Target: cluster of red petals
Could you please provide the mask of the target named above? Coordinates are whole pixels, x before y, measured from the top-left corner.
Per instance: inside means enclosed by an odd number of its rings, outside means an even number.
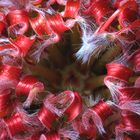
[[[59,41],[62,35],[65,31],[69,30],[74,26],[80,7],[80,1],[68,0],[65,5],[64,14],[57,12],[50,7],[44,7],[45,3],[41,0],[28,0],[22,1],[14,0],[8,0],[5,2],[2,0],[0,3],[1,12],[0,13],[0,34],[1,38],[0,47],[0,55],[2,60],[0,70],[0,115],[1,119],[0,138],[2,140],[11,139],[20,139],[31,140],[48,139],[52,140],[57,139],[57,140],[67,136],[59,132],[59,128],[58,127],[55,133],[51,130],[55,124],[53,123],[63,123],[59,120],[63,116],[67,120],[62,122],[70,124],[80,113],[82,109],[82,101],[81,97],[78,92],[68,91],[60,92],[61,96],[64,96],[64,99],[60,102],[59,94],[52,97],[46,96],[44,103],[35,113],[31,114],[30,115],[26,109],[31,110],[30,106],[33,102],[37,102],[39,97],[41,93],[45,91],[45,85],[35,76],[23,73],[25,57],[31,54],[28,52],[34,50],[34,46],[39,46],[38,42],[43,43],[49,41],[49,43],[44,45],[48,46]],[[53,112],[53,108],[57,109],[63,112],[62,116],[58,115],[55,111]],[[21,102],[25,99],[26,106]],[[50,107],[46,106],[46,99],[49,105]],[[55,2],[50,1],[50,6]],[[68,18],[66,22],[64,18]],[[51,101],[55,99],[55,102],[51,102]],[[58,102],[58,106],[54,105]],[[67,101],[69,103],[66,107]],[[23,97],[22,101],[20,100]],[[63,109],[59,108],[63,107]]]
[[[133,44],[131,48],[130,47],[124,49],[123,47],[123,55],[121,56],[121,60],[116,60],[108,64],[106,64],[107,74],[104,80],[105,85],[109,88],[112,97],[114,102],[119,109],[121,109],[121,110],[118,123],[115,128],[116,132],[116,138],[117,140],[124,139],[126,138],[125,134],[129,134],[132,139],[137,139],[137,137],[140,137],[140,129],[138,123],[139,118],[140,120],[140,114],[138,113],[140,108],[140,95],[139,97],[140,89],[139,78],[137,78],[134,84],[130,83],[130,78],[133,74],[138,73],[140,69],[139,64],[140,60],[139,56],[139,44],[135,45],[137,46],[135,49]],[[133,40],[135,42],[139,41],[137,32],[139,32],[139,19],[138,6],[135,0],[126,1],[120,0],[116,0],[114,4],[114,7],[120,9],[121,12],[120,12],[118,16],[118,20],[119,24],[121,27],[120,32],[119,30],[120,35],[127,39],[128,42]],[[126,34],[126,29],[130,29],[129,30]],[[128,45],[124,43],[124,47]],[[132,34],[129,32],[133,32]]]
[[[116,112],[116,106],[119,108],[120,114],[116,127],[116,136],[119,140],[120,136],[125,139],[124,133],[132,133],[133,137],[140,136],[140,127],[139,123],[140,115],[140,78],[137,79],[134,85],[129,86],[129,80],[133,73],[136,73],[140,71],[140,50],[132,47],[123,46],[122,52],[127,56],[127,60],[131,61],[125,63],[113,62],[106,65],[107,74],[104,80],[105,84],[111,91],[112,96],[117,98],[111,102],[100,100],[91,107],[83,107],[83,102],[80,93],[68,90],[54,94],[50,93],[43,101],[39,98],[44,91],[46,93],[45,84],[35,76],[24,73],[24,66],[26,63],[26,57],[35,55],[35,59],[40,57],[44,49],[51,45],[59,42],[64,32],[72,29],[75,24],[79,24],[79,28],[85,24],[86,18],[92,19],[99,28],[94,34],[98,35],[110,27],[107,31],[117,31],[114,34],[123,42],[134,42],[136,43],[140,41],[138,36],[140,22],[139,3],[134,0],[117,0],[113,2],[110,0],[90,0],[86,2],[86,0],[50,0],[46,1],[40,0],[0,0],[0,58],[1,59],[0,74],[0,140],[12,139],[39,140],[58,140],[67,138],[73,140],[75,140],[82,135],[88,139],[96,139],[101,134],[105,133],[104,126],[106,120]],[[52,4],[64,5],[64,11],[59,12],[53,8]],[[29,113],[28,110],[32,110],[31,106],[35,102],[39,102],[40,99],[41,101],[38,108],[32,111],[35,113]],[[118,31],[116,25],[121,25],[121,30]],[[129,36],[129,32],[132,36]]]
[[[120,64],[120,62],[113,62],[109,64],[106,65],[107,73],[106,77],[105,77],[104,81],[106,85],[115,96],[117,96],[118,101],[114,100],[114,102],[117,102],[117,105],[122,109],[121,111],[119,124],[116,127],[116,137],[118,140],[120,139],[124,139],[125,137],[125,133],[128,133],[133,135],[131,137],[135,139],[140,136],[139,131],[140,133],[140,128],[138,122],[138,121],[140,118],[138,111],[140,107],[140,83],[139,77],[138,77],[133,85],[129,81],[134,72],[137,73],[139,70],[139,49],[133,53],[128,62],[132,64],[131,67],[126,66],[126,64]],[[127,104],[127,107],[125,108],[121,108],[122,105],[124,105]],[[137,106],[136,110],[134,112],[135,107]],[[109,82],[109,84],[106,83]]]
[[[70,122],[74,120],[80,113],[82,109],[82,100],[79,94],[80,93],[75,92],[67,91],[64,92],[60,94],[66,94],[66,96],[73,96],[73,99],[68,99],[70,100],[70,104],[69,105],[63,113],[63,116],[66,117],[66,122]],[[52,127],[52,123],[56,121],[57,121],[58,117],[59,118],[58,114],[57,114],[49,109],[45,104],[46,104],[48,103],[44,103],[44,105],[39,112],[38,117],[39,119],[43,124],[46,128],[50,129]],[[54,99],[52,98],[56,98],[55,103],[55,105],[58,101],[59,103],[59,94],[58,96],[50,98],[50,101]],[[65,100],[67,99],[64,99],[68,97],[64,97],[63,101],[64,100]]]

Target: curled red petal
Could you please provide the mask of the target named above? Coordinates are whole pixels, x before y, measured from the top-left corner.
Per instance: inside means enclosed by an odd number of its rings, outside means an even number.
[[[101,25],[103,26],[99,27],[99,28],[96,32],[96,33],[100,33],[105,31],[113,21],[124,9],[128,8],[134,10],[138,11],[136,10],[138,10],[138,6],[136,2],[137,1],[130,0],[126,0],[125,3],[122,4],[119,8],[120,9],[118,9],[108,18],[106,22],[103,22],[105,23]],[[134,26],[134,25],[135,24],[131,25]],[[130,30],[130,27],[129,28]]]
[[[80,6],[80,0],[75,0],[77,1],[73,0],[68,0],[66,4],[64,13],[64,17],[72,18],[76,18],[78,15],[79,10]]]
[[[123,8],[121,7],[125,8],[128,7],[136,11],[138,10],[138,5],[135,0],[116,0],[114,4],[114,7],[119,8]]]
[[[39,131],[42,131],[44,128],[38,119],[37,115],[35,114],[31,114],[31,115],[24,111],[24,110],[21,105],[20,107],[19,104],[14,104],[16,113],[15,111],[9,118],[4,119],[4,122],[6,126],[7,131],[9,134],[10,138],[12,138],[12,139],[17,137],[18,135],[19,137],[19,134],[23,133],[22,137],[24,137],[23,140],[26,136],[27,137],[32,134]]]
[[[120,88],[119,90],[121,93],[121,95],[119,97],[119,98],[120,101],[118,102],[123,103],[124,103],[129,100],[140,100],[140,96],[139,91],[140,93],[140,88],[134,87],[128,87],[124,88]]]
[[[54,133],[50,133],[44,134],[41,135],[40,140],[61,140],[61,138],[59,134],[55,132]]]
[[[128,82],[129,79],[133,72],[131,69],[121,64],[113,63],[108,64],[106,65],[107,71],[107,76],[109,76],[119,79],[123,81]]]
[[[13,80],[17,80],[18,81],[20,77],[21,72],[21,68],[19,67],[8,65],[2,65],[0,68],[0,76],[4,78],[5,77],[10,80],[12,81]]]
[[[6,109],[9,105],[10,104],[11,94],[11,90],[5,90],[1,92],[0,95],[0,110]]]
[[[73,128],[78,132],[80,136],[84,136],[89,139],[94,138],[96,138],[97,132],[95,125],[91,124],[86,128],[88,129],[85,128],[81,120],[77,120],[73,122]]]
[[[15,40],[10,39],[11,42],[14,47],[19,50],[19,54],[17,55],[20,55],[22,57],[23,56],[24,57],[28,52],[28,51],[31,47],[35,41],[35,36],[27,37],[23,35],[18,35]]]
[[[45,105],[39,110],[38,114],[38,118],[43,125],[48,129],[52,128],[52,126],[54,122],[55,121],[59,118],[58,117],[55,113],[53,113],[45,107]]]
[[[121,120],[119,126],[116,127],[116,139],[120,140],[121,139],[124,137],[124,134],[129,133],[133,134],[131,135],[135,137],[132,137],[137,140],[137,135],[139,138],[140,127],[139,122],[140,116],[134,113],[128,112],[130,111],[124,111],[126,112],[122,112],[121,115]]]
[[[3,130],[0,135],[0,139],[3,140],[9,139],[9,138],[8,134],[6,130]]]
[[[5,119],[5,123],[7,127],[7,129],[9,133],[10,137],[12,137],[21,132],[25,131],[26,129],[23,123],[23,121],[20,113],[16,113],[8,119]]]
[[[122,114],[122,121],[121,121],[123,125],[125,130],[131,132],[135,132],[135,133],[140,131],[140,127],[139,122],[140,116],[134,113],[126,112]]]
[[[102,120],[103,121],[104,121],[110,116],[113,114],[113,110],[112,110],[111,106],[102,100],[100,100],[97,104],[92,107],[91,109],[98,114],[98,117],[99,115]]]
[[[67,121],[70,122],[76,118],[80,113],[82,110],[82,100],[79,94],[80,93],[74,92],[73,91],[74,96],[74,100],[73,101],[70,105],[66,110],[64,113],[67,117]],[[63,92],[66,94],[72,94],[68,91]]]
[[[136,51],[133,55],[131,59],[133,66],[133,68],[135,72],[139,72],[140,70],[140,49]]]
[[[100,100],[97,104],[87,110],[82,116],[82,120],[83,124],[85,127],[86,128],[88,128],[90,125],[90,123],[94,124],[98,130],[100,134],[101,134],[105,133],[104,126],[103,128],[104,122],[104,121],[110,117],[112,114],[113,116],[113,109],[111,108],[111,104],[110,106],[107,102],[105,102],[102,100]]]
[[[124,9],[119,15],[119,19],[118,17],[119,24],[123,27],[125,27],[129,24],[138,19],[138,15],[137,11],[135,11],[131,9],[125,8],[127,9]]]
[[[6,16],[1,12],[0,13],[0,34],[1,34],[5,27]]]
[[[140,88],[140,77],[138,77],[135,81],[135,87],[136,87]]]
[[[46,107],[59,116],[66,115],[67,119],[66,121],[69,122],[76,118],[80,113],[82,109],[82,101],[80,96],[79,93],[71,91],[65,91],[61,93],[56,96],[55,96],[51,98],[46,98],[45,103]]]
[[[25,139],[26,140],[39,140],[41,133],[37,132],[33,134]]]
[[[27,31],[29,27],[29,23],[28,14],[26,11],[22,10],[12,10],[14,11],[10,11],[7,16],[8,21],[10,22],[10,27],[8,29],[9,33],[14,34],[23,34]]]
[[[69,30],[69,27],[66,26],[64,21],[60,14],[57,13],[53,15],[46,15],[46,18],[49,25],[53,31],[55,33],[59,35],[61,35],[64,31]]]
[[[82,109],[82,102],[81,98],[77,92],[67,91],[65,91],[60,94],[59,95],[48,98],[47,97],[44,103],[44,107],[39,111],[39,115],[38,116],[40,121],[48,128],[52,127],[52,122],[54,121],[59,117],[63,115],[65,115],[67,118],[66,122],[70,122],[76,118],[80,113]],[[61,106],[60,108],[58,107]]]
[[[45,16],[44,16],[41,14],[37,12],[35,12],[36,16],[35,17],[31,17],[30,19],[30,23],[33,29],[37,35],[41,37],[46,34],[50,34],[51,33],[49,28],[50,28],[46,20]]]
[[[115,3],[114,1],[113,5],[115,8],[119,8],[121,4],[121,2],[124,0],[115,0]]]
[[[40,90],[41,92],[44,88],[43,82],[42,84],[35,76],[29,75],[27,76],[25,76],[18,84],[16,88],[16,93],[18,96],[22,94],[28,96],[29,93],[33,88],[38,87]]]
[[[41,4],[43,0],[31,0],[31,1],[33,5],[37,5]]]
[[[35,76],[29,75],[27,76],[25,76],[18,84],[16,88],[16,94],[17,96],[24,95],[27,97],[26,101],[24,102],[24,106],[27,107],[29,107],[33,101],[34,100],[36,99],[37,95],[38,94],[44,90],[44,86],[43,83],[38,80]]]
[[[4,23],[0,21],[0,35],[5,27],[5,24]]]
[[[2,56],[6,56],[6,55],[10,56],[15,57],[19,56],[19,50],[16,49],[15,46],[10,43],[6,44],[2,44],[0,47],[0,55]]]
[[[89,7],[85,10],[83,12],[86,14],[94,17],[98,25],[99,24],[100,24],[106,20],[104,19],[108,17],[113,13],[113,9],[111,7],[111,2],[110,4],[109,0],[103,0],[105,1],[99,0],[97,1],[95,1],[91,3]]]

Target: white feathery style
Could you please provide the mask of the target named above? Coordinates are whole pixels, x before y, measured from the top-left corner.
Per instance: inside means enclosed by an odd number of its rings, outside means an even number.
[[[85,63],[90,60],[91,57],[94,53],[97,58],[99,54],[104,47],[110,46],[112,41],[113,41],[113,37],[111,37],[112,35],[111,33],[103,32],[105,33],[96,34],[91,31],[83,31],[82,40],[82,46],[78,52],[76,54],[77,59],[83,60],[81,61],[84,63]]]

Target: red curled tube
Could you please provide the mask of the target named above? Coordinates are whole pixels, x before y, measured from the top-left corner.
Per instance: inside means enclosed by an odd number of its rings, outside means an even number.
[[[56,3],[59,5],[66,5],[66,0],[46,0],[48,1],[44,4],[46,9],[47,9],[52,5]]]
[[[102,100],[100,100],[97,104],[92,107],[91,110],[92,110],[98,114],[98,117],[99,115],[102,120],[103,121],[104,121],[110,116],[114,113],[113,112],[110,105],[105,102]]]
[[[15,87],[17,84],[19,80],[21,72],[21,68],[15,66],[7,65],[2,65],[0,68],[0,80],[1,78],[0,82],[1,80],[0,85],[1,90],[9,89],[11,88],[15,88]]]
[[[59,140],[67,138],[71,140],[77,140],[78,136],[78,133],[73,130],[74,129],[70,127],[68,128],[69,127],[61,129],[59,127],[59,130],[46,133],[47,134],[42,134],[40,138],[40,140]]]
[[[31,17],[30,19],[30,23],[33,29],[38,36],[41,37],[46,34],[50,34],[51,33],[49,28],[50,28],[46,20],[45,16],[44,16],[41,14],[37,12],[35,13],[37,14],[36,17]]]
[[[5,27],[5,24],[1,21],[0,22],[0,35]]]
[[[10,11],[7,16],[7,18],[9,21],[11,26],[8,28],[9,33],[19,34],[23,34],[28,30],[29,26],[29,21],[28,16],[26,11],[22,10],[13,10],[15,11]]]
[[[137,11],[132,10],[132,9],[127,8],[125,9],[119,14],[119,19],[118,17],[119,24],[123,27],[129,26],[127,25],[130,24],[139,18],[138,17]]]
[[[118,102],[118,99],[120,95],[120,93],[119,89],[122,87],[126,86],[126,84],[128,84],[129,79],[133,72],[131,69],[121,64],[113,63],[108,64],[106,65],[107,71],[107,75],[104,79],[104,82],[105,84],[109,89],[113,99],[116,102]]]
[[[61,140],[60,135],[57,133],[46,133],[48,134],[43,135],[45,134],[41,135],[40,140]]]
[[[107,103],[101,100],[100,100],[97,104],[90,108],[83,114],[82,118],[83,126],[84,124],[85,128],[88,128],[90,125],[90,119],[92,119],[92,124],[96,126],[100,134],[106,133],[105,132],[103,125],[103,122],[113,114],[113,109],[112,111],[111,105],[110,105]]]
[[[122,115],[121,121],[119,125],[119,126],[116,127],[116,139],[118,140],[123,139],[124,135],[125,132],[125,134],[127,133],[131,133],[135,140],[138,140],[136,135],[140,135],[139,133],[140,131],[140,127],[139,122],[140,116],[134,113],[127,112],[123,112]]]
[[[63,115],[66,115],[67,119],[67,120],[65,121],[70,122],[76,118],[80,113],[82,109],[82,100],[80,96],[77,92],[67,91],[65,91],[61,93],[60,96],[60,97],[58,96],[60,95],[56,96],[56,102],[58,102],[59,104],[59,97],[61,101],[62,100],[66,99],[65,100],[63,103],[61,103],[64,107],[64,109],[62,109]],[[65,104],[68,103],[69,101],[69,103],[65,108]],[[61,98],[62,97],[64,97],[64,99],[62,99]]]
[[[140,103],[139,105],[140,97],[140,93],[139,95],[140,91],[140,88],[138,87],[122,87],[124,88],[120,88],[119,91],[118,102],[119,100],[118,107],[122,110],[126,110],[134,113],[140,115]]]
[[[63,20],[63,19],[60,14],[57,13],[53,15],[46,15],[46,18],[49,25],[53,31],[55,33],[59,35],[60,35],[65,31],[70,29],[70,28],[66,26],[64,21]]]
[[[0,34],[1,34],[5,27],[5,22],[6,18],[4,14],[1,12],[0,13]]]
[[[0,134],[0,139],[3,140],[8,140],[9,138],[8,134],[6,130],[3,130]],[[2,123],[2,125],[3,125],[3,124]]]
[[[81,98],[77,92],[67,91],[65,91],[60,94],[59,95],[48,98],[47,97],[44,103],[44,107],[39,111],[39,115],[38,116],[40,121],[48,128],[52,127],[52,122],[56,120],[59,117],[63,115],[65,116],[65,114],[67,118],[66,122],[70,122],[76,118],[80,113],[82,109],[82,102]],[[61,106],[60,108],[58,107]]]
[[[32,135],[25,139],[26,140],[39,140],[40,136],[40,133],[36,132],[36,133]],[[20,140],[21,140],[21,139],[20,138]]]
[[[8,89],[15,88],[19,80],[21,72],[21,68],[15,66],[7,65],[2,65],[0,68],[0,80],[1,78],[0,83],[0,89],[3,90]]]
[[[21,95],[22,94],[26,96],[28,96],[29,92],[34,88],[39,88],[41,92],[43,89],[44,91],[44,87],[43,83],[40,82],[35,76],[29,75],[27,76],[25,76],[18,84],[16,88],[16,92],[17,96]]]
[[[27,37],[23,35],[19,35],[21,34],[17,35],[16,39],[11,39],[11,38],[6,40],[5,38],[6,42],[7,40],[6,44],[5,42],[1,45],[0,46],[0,55],[2,56],[6,55],[14,57],[24,57],[28,52],[28,51],[35,41],[35,36]]]
[[[9,39],[7,39],[7,40],[2,42],[0,45],[0,56],[6,56],[6,55],[14,57],[16,56],[15,52],[16,54],[16,48],[11,44]]]
[[[115,0],[115,2],[113,4],[114,7],[117,8],[121,7],[122,3],[123,0]]]
[[[39,110],[38,114],[38,118],[40,121],[45,127],[49,129],[52,128],[53,122],[59,117],[57,115],[46,108],[45,105]]]
[[[140,100],[140,88],[132,87],[127,87],[125,88],[121,88],[118,90],[122,93],[119,97],[119,102],[122,104],[129,100]]]
[[[70,122],[76,118],[80,113],[82,109],[82,100],[80,96],[77,92],[73,92],[74,96],[74,100],[73,101],[70,105],[66,110],[64,113],[67,117],[67,122]],[[65,91],[64,94],[71,94],[70,91]]]
[[[113,63],[108,64],[106,65],[107,71],[107,76],[115,78],[119,80],[123,80],[122,81],[128,82],[129,79],[133,72],[131,69],[121,64]]]
[[[134,53],[131,59],[132,65],[133,63],[133,68],[135,72],[139,72],[140,70],[140,49]]]
[[[90,124],[87,129],[86,129],[81,121],[82,120],[77,120],[75,121],[74,121],[72,125],[73,125],[74,130],[78,132],[79,134],[79,135],[87,137],[88,139],[95,138],[96,138],[97,133],[96,135],[97,132],[96,127],[94,125]]]
[[[36,20],[35,18],[35,22],[31,23],[34,30],[41,38],[46,32],[48,34],[49,38],[43,41],[43,45],[42,43],[39,48],[31,54],[31,57],[35,59],[34,60],[38,62],[40,58],[41,54],[42,53],[44,49],[53,44],[58,42],[59,41],[61,36],[64,31],[68,30],[74,26],[75,22],[75,20],[71,19],[70,19],[65,22],[64,21],[60,14],[57,13],[53,15],[46,14],[46,19],[42,14],[39,21],[39,19]]]
[[[97,34],[104,32],[109,26],[113,21],[124,9],[128,8],[134,10],[138,11],[136,10],[138,7],[138,6],[136,2],[136,1],[127,0],[118,8],[120,9],[118,9],[108,18],[106,22],[103,23],[105,24],[100,25],[102,26],[98,28],[100,29],[96,30],[96,34],[99,33]],[[129,27],[129,30],[131,28],[129,26],[126,27]],[[131,26],[132,29],[132,26],[134,26],[134,24],[132,25]]]
[[[10,39],[11,42],[14,47],[19,50],[20,56],[22,57],[23,56],[24,57],[28,52],[28,51],[35,41],[35,36],[27,37],[22,35],[18,35],[16,39],[14,40]]]
[[[5,90],[1,92],[0,95],[0,111],[7,108],[10,102],[11,92],[10,90]]]
[[[21,72],[21,68],[15,66],[9,65],[2,65],[0,68],[0,76],[4,78],[4,77],[10,80],[17,80],[18,81],[20,77]]]
[[[64,13],[63,17],[72,18],[76,18],[78,15],[79,10],[80,6],[80,0],[68,0],[66,4]]]
[[[15,138],[21,134],[23,134],[22,137],[25,137],[23,139],[30,135],[30,136],[34,133],[40,131],[42,131],[44,128],[38,119],[36,115],[37,114],[32,114],[30,115],[26,113],[23,109],[24,108],[21,108],[16,105],[15,104],[16,108],[17,112],[16,112],[9,118],[4,119],[3,121],[6,129],[11,139]]]
[[[133,132],[140,132],[140,127],[139,122],[140,116],[134,113],[126,112],[124,113],[122,113],[122,121],[121,121],[124,127],[125,131],[129,131],[130,133],[130,131]]]
[[[135,85],[133,86],[140,88],[140,77],[138,77],[135,81]]]
[[[33,5],[37,5],[41,4],[43,0],[31,0],[31,1]]]
[[[114,7],[119,8],[125,6],[125,7],[129,7],[134,10],[137,11],[138,9],[138,5],[135,0],[115,0]]]
[[[35,76],[29,75],[27,76],[25,76],[18,84],[16,88],[16,95],[18,96],[23,95],[27,96],[27,98],[25,102],[24,101],[24,106],[29,107],[34,99],[35,99],[38,93],[43,91],[44,90],[44,86],[43,83],[40,82]]]
[[[10,136],[11,137],[15,136],[17,134],[22,132],[26,130],[26,129],[23,123],[22,117],[20,113],[16,113],[8,119],[5,120],[5,123],[7,127],[6,127]]]
[[[85,10],[82,12],[86,14],[94,17],[98,25],[99,24],[100,24],[106,20],[104,19],[108,17],[113,13],[113,9],[111,7],[109,0],[103,0],[105,1],[99,0],[95,0],[97,1],[93,1],[89,7],[88,6],[87,10]]]

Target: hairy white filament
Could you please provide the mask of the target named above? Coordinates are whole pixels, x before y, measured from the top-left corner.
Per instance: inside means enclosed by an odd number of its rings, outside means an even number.
[[[121,94],[121,92],[117,89],[121,87],[114,84],[115,83],[108,81],[110,80],[104,80],[105,84],[108,88],[109,89],[114,102],[117,103],[119,102],[119,99],[118,99]]]
[[[90,109],[84,113],[82,117],[82,121],[85,128],[86,130],[88,128],[89,124],[89,119],[92,118],[92,119],[100,134],[106,133],[105,132],[102,121],[100,117],[99,115],[98,117],[98,114],[92,110]]]
[[[77,59],[83,60],[81,61],[84,63],[85,63],[90,60],[91,57],[94,53],[96,57],[100,54],[101,50],[102,49],[106,47],[111,45],[111,42],[114,40],[111,40],[112,36],[111,38],[111,34],[106,32],[98,34],[95,34],[91,31],[87,31],[89,30],[85,31],[84,30],[82,37],[82,46],[78,52],[76,54]]]
[[[74,99],[74,95],[71,91],[72,94],[66,94],[62,92],[62,93],[56,96],[48,98],[45,100],[45,104],[46,108],[47,108],[52,112],[56,113],[58,116],[62,116],[63,114],[69,106],[70,106]]]
[[[126,103],[120,104],[120,108],[123,110],[127,110],[137,114],[140,115],[140,101],[138,100],[130,100],[126,101],[124,102]]]
[[[63,136],[64,138],[68,138],[72,140],[77,140],[79,136],[78,132],[77,132],[70,128],[65,128],[67,129],[63,128],[65,129],[60,129],[59,132],[59,134]]]

